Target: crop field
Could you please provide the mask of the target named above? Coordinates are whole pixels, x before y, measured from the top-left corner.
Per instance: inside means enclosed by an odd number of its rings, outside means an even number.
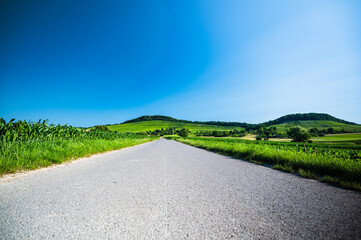
[[[314,120],[311,120],[307,121],[294,121],[286,123],[274,125],[272,125],[272,127],[276,127],[278,131],[283,132],[285,132],[290,129],[290,128],[299,126],[304,128],[308,130],[312,128],[325,129],[329,128],[330,127],[334,128],[335,130],[339,130],[343,129],[348,132],[360,132],[361,134],[361,126],[359,125],[353,125],[336,122],[332,121]]]
[[[192,133],[198,131],[212,131],[216,130],[221,131],[228,131],[236,129],[239,130],[244,130],[242,127],[224,126],[211,125],[201,124],[187,123],[170,121],[156,120],[146,121],[128,123],[116,125],[106,125],[111,131],[124,132],[138,132],[153,131],[157,129],[161,129],[172,128],[180,129],[185,128],[191,131]]]
[[[356,133],[352,134],[339,134],[327,135],[322,137],[312,138],[313,141],[341,141],[339,142],[346,141],[354,141],[361,140],[361,133]]]
[[[257,164],[271,165],[275,169],[298,174],[304,177],[330,183],[344,187],[361,191],[361,146],[352,146],[340,144],[338,145],[316,144],[310,143],[306,144],[302,143],[284,142],[285,143],[277,142],[253,141],[237,139],[194,138],[170,138],[187,144],[244,160],[247,160]]]
[[[111,150],[119,149],[151,141],[158,138],[144,136],[135,134],[128,134],[113,132],[96,130],[92,131],[86,131],[83,129],[65,125],[48,125],[47,121],[32,122],[22,121],[13,122],[13,120],[7,123],[0,117],[0,175],[7,173],[12,173],[21,170],[34,169],[60,163],[69,160]]]

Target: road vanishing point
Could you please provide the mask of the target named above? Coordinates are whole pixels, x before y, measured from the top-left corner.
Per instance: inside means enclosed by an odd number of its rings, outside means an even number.
[[[162,139],[152,142],[95,156],[48,170],[0,182],[0,239],[361,239],[361,196],[359,192],[344,189],[258,165],[224,156],[173,141]]]

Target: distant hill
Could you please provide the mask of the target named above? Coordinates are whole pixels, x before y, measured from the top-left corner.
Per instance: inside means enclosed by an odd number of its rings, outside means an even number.
[[[175,121],[173,122],[186,121],[184,120],[179,120],[168,116],[158,115],[146,115],[144,116],[143,116],[133,119],[123,122],[123,124],[128,123],[136,122],[147,121],[159,120],[168,121]],[[188,120],[187,122],[189,122]]]
[[[202,130],[211,131],[215,130],[224,131],[236,129],[239,130],[254,130],[260,127],[265,127],[274,126],[280,131],[285,131],[289,128],[299,126],[308,129],[315,127],[321,129],[332,127],[338,130],[344,129],[345,131],[352,132],[361,132],[361,126],[355,123],[340,119],[324,113],[299,113],[295,114],[291,114],[283,116],[274,120],[258,124],[252,124],[241,122],[204,121],[198,121],[180,120],[169,116],[155,115],[147,115],[126,121],[121,124],[108,125],[110,130],[125,132],[136,132],[153,130],[172,127],[178,129],[183,128],[187,128],[193,132]]]
[[[325,129],[332,128],[338,131],[345,130],[343,131],[350,132],[361,132],[361,127],[360,125],[352,124],[347,124],[333,121],[319,120],[305,120],[303,121],[292,121],[286,122],[279,124],[271,125],[272,127],[276,127],[278,131],[282,132],[286,132],[289,129],[293,127],[300,127],[304,128],[308,130],[312,128],[316,128],[320,130]]]
[[[247,129],[253,127],[251,126],[255,126],[255,124],[251,124],[238,122],[232,122],[212,121],[197,121],[181,120],[173,118],[168,116],[156,115],[146,115],[140,117],[123,122],[123,124],[138,122],[145,121],[152,121],[156,120],[167,121],[185,123],[199,124],[212,125],[222,126],[229,127],[239,127]]]
[[[296,114],[291,114],[283,116],[274,120],[273,120],[263,123],[264,125],[269,126],[279,124],[281,124],[293,121],[307,121],[314,120],[331,121],[340,123],[354,125],[358,125],[355,123],[336,118],[328,114],[322,113],[298,113]]]
[[[308,130],[312,128],[323,129],[333,128],[338,131],[343,130],[347,132],[361,132],[361,126],[353,122],[351,122],[334,117],[328,114],[322,113],[299,113],[295,114],[291,114],[283,116],[274,120],[269,121],[261,124],[260,125],[268,127],[269,126],[276,127],[279,132],[285,132],[289,129],[293,127],[300,127],[304,128]]]

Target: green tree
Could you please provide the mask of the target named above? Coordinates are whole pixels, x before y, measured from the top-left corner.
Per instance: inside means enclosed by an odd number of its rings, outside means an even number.
[[[183,137],[187,137],[190,132],[188,129],[183,128],[183,129],[180,130],[179,135],[179,136]]]
[[[330,127],[327,129],[327,133],[330,134],[334,134],[335,132],[334,128]]]
[[[305,130],[298,127],[294,127],[287,131],[287,135],[288,137],[293,139],[294,142],[306,142],[310,137],[310,136]]]
[[[98,125],[94,128],[97,130],[104,131],[110,131],[108,127],[104,125]]]

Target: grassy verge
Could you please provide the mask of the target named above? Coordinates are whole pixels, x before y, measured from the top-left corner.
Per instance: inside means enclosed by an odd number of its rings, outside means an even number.
[[[197,147],[212,151],[237,158],[247,160],[259,164],[272,164],[274,169],[276,169],[292,173],[297,173],[303,177],[315,179],[325,182],[331,183],[342,187],[361,191],[361,159],[356,159],[340,158],[325,154],[316,154],[297,151],[285,148],[284,149],[265,144],[258,144],[251,141],[222,141],[214,139],[186,138],[172,138],[178,141]]]
[[[13,173],[20,170],[26,170],[35,169],[61,163],[69,160],[92,155],[92,154],[104,152],[123,148],[151,141],[158,138],[153,138],[145,137],[143,138],[128,138],[104,139],[58,139],[46,141],[42,140],[17,141],[11,142],[2,142],[0,146],[0,176],[7,173]]]

